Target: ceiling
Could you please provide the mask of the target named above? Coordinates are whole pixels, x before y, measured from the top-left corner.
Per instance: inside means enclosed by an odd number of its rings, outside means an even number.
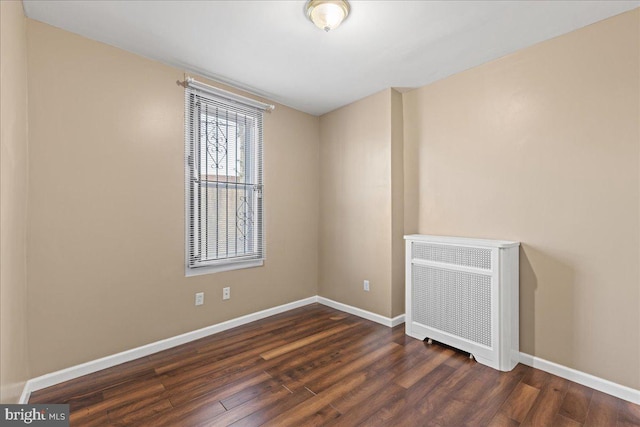
[[[24,8],[28,17],[237,87],[308,113],[319,115],[389,87],[404,89],[419,87],[510,53],[522,48],[640,6],[640,1],[479,1],[403,1],[397,0],[351,1],[351,13],[343,25],[328,34],[317,28],[304,15],[305,0],[259,1],[86,1],[24,0]]]

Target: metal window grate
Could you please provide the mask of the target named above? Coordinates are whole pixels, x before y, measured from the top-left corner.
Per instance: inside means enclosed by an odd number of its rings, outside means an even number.
[[[492,341],[491,328],[491,277],[486,275],[441,269],[415,264],[412,268],[412,312],[413,320],[426,326],[452,334],[489,347]]]
[[[417,259],[433,261],[461,266],[473,267],[487,270],[491,270],[492,266],[491,255],[491,249],[464,247],[413,242],[413,258]]]
[[[190,87],[185,90],[185,125],[187,200],[188,224],[187,260],[189,267],[197,267],[249,260],[262,260],[265,256],[263,224],[262,137],[262,110],[212,95]]]

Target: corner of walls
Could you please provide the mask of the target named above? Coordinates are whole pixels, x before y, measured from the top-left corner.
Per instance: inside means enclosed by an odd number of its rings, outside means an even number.
[[[391,232],[391,262],[392,266],[391,285],[391,317],[404,314],[405,290],[404,239],[404,176],[403,119],[403,107],[402,94],[394,89],[390,89],[391,103],[391,113],[389,118],[391,123],[391,194],[392,212],[391,219],[392,223]]]
[[[408,92],[402,93],[403,141],[403,195],[404,235],[413,234],[418,233],[419,211],[419,200],[420,196],[419,191],[419,139],[415,124],[418,119],[416,116],[417,109],[415,105],[417,100],[416,93],[418,89]]]
[[[0,91],[3,95],[0,99],[0,403],[17,403],[29,375],[27,333],[27,256],[26,252],[27,230],[28,147],[27,70],[27,36],[26,19],[21,1],[4,2],[0,3]]]
[[[640,314],[637,320],[638,322],[636,330],[638,347],[637,352],[640,359]],[[640,213],[640,168],[639,166],[637,175],[638,181],[639,194],[637,208]],[[640,141],[640,122],[638,122],[636,129],[637,135],[636,140]],[[640,214],[637,217],[637,227],[639,235],[638,240],[640,243]],[[636,313],[640,313],[640,292],[639,292],[636,309]],[[636,383],[638,388],[640,389],[640,370],[639,368],[637,375]],[[638,251],[637,266],[639,270],[638,274],[640,278],[640,251]],[[636,13],[637,21],[640,22],[640,9],[636,9]],[[640,62],[640,43],[638,43],[637,56],[638,54],[638,62]],[[638,85],[637,99],[640,104],[640,85]],[[640,23],[637,30],[637,36],[640,40]],[[640,146],[638,152],[638,165],[640,165]],[[640,105],[639,107],[639,116],[640,114]],[[639,71],[639,79],[640,77],[640,69]],[[638,403],[640,405],[640,397]]]
[[[401,94],[389,88],[321,116],[320,121],[320,151],[321,173],[320,197],[319,274],[318,295],[337,302],[389,317],[401,314],[404,303],[402,229],[403,215]],[[363,291],[363,280],[370,280],[370,292]]]

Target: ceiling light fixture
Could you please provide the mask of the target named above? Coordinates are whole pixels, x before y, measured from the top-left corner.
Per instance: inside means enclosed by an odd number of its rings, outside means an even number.
[[[309,19],[319,28],[327,32],[338,27],[342,22],[349,15],[350,9],[348,2],[345,0],[309,0],[306,6],[306,13]]]

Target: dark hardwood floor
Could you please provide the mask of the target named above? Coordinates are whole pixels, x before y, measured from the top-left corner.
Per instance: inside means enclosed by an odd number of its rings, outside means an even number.
[[[31,396],[30,403],[70,403],[72,426],[227,426],[304,426],[308,425],[369,426],[640,426],[640,406],[635,405],[541,371],[519,365],[511,372],[502,373],[469,360],[465,355],[439,345],[431,345],[405,336],[403,325],[392,329],[319,305],[315,304],[285,313],[35,392]]]

